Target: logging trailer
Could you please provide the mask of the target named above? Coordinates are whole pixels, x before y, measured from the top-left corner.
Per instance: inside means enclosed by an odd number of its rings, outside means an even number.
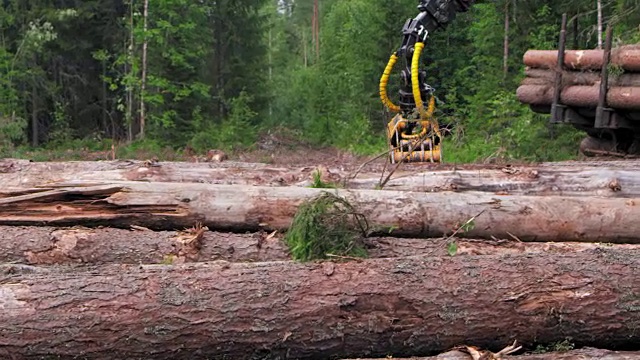
[[[528,70],[536,67],[553,72],[553,83],[538,89],[538,94],[532,92],[525,79],[517,91],[519,100],[530,107],[535,113],[550,114],[550,123],[555,124],[568,124],[588,134],[580,145],[580,151],[586,155],[623,155],[640,153],[640,90],[634,72],[640,72],[640,46],[635,45],[612,48],[613,33],[611,25],[607,26],[604,50],[566,50],[567,15],[563,14],[557,51],[529,50],[523,58]],[[551,95],[551,101],[545,96],[540,96],[540,91]],[[591,83],[586,79],[590,76],[596,80]],[[583,79],[576,79],[576,71]]]

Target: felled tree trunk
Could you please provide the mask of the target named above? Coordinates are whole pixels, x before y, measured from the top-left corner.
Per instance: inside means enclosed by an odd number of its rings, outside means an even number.
[[[89,265],[120,264],[171,264],[222,260],[232,262],[254,262],[285,261],[291,259],[286,245],[279,234],[261,232],[250,234],[235,234],[193,230],[178,232],[156,232],[142,229],[132,230],[105,228],[94,229],[84,228],[73,228],[63,229],[44,227],[20,227],[0,226],[0,263],[17,263],[29,265]],[[372,237],[363,240],[370,258],[406,257],[416,255],[445,256],[449,255],[448,244],[456,242],[456,256],[554,253],[586,251],[613,246],[617,249],[639,249],[638,245],[603,245],[595,243],[527,243],[510,240],[436,239],[407,239]]]
[[[233,231],[286,230],[290,225],[299,205],[326,191],[336,191],[369,219],[374,234],[382,234],[395,236],[436,238],[451,233],[458,227],[473,220],[472,228],[458,234],[466,238],[507,238],[516,237],[523,241],[581,241],[636,242],[640,239],[640,199],[633,198],[505,196],[474,192],[462,193],[430,193],[371,190],[332,190],[291,187],[242,187],[222,185],[157,183],[151,184],[133,182],[125,184],[23,191],[20,195],[10,196],[0,199],[0,225],[71,225],[125,227],[135,225],[157,230],[170,230],[187,228],[198,222],[215,231]]]
[[[594,108],[598,105],[599,91],[599,86],[570,86],[562,89],[560,99],[562,104],[579,107],[589,107]],[[640,109],[640,87],[613,87],[608,90],[607,97],[607,103],[609,107],[620,109]],[[520,85],[516,92],[518,99],[523,103],[537,105],[548,105],[552,104],[554,91],[553,87],[542,85]]]
[[[504,357],[504,359],[519,360],[633,360],[640,359],[640,352],[626,351],[613,351],[589,348],[562,352],[550,352],[539,354],[512,356]],[[473,360],[467,352],[455,350],[432,357],[414,357],[410,360]],[[376,360],[374,359],[352,359],[355,360]]]
[[[567,69],[580,70],[602,70],[604,50],[566,50],[564,64]],[[634,45],[612,48],[611,57],[611,64],[621,67],[624,70],[632,72],[636,71],[640,71],[640,46]],[[554,69],[557,64],[558,50],[529,50],[524,54],[523,61],[525,65],[533,68]]]
[[[78,181],[101,183],[112,181],[169,182],[184,182],[218,184],[251,185],[285,185],[310,179],[316,168],[312,166],[304,168],[273,166],[266,164],[229,162],[215,163],[189,163],[171,162],[149,163],[138,161],[72,162],[31,162],[23,160],[7,159],[0,162],[0,181],[4,189],[11,188],[32,187],[61,182]]]
[[[572,85],[595,86],[600,83],[601,77],[599,72],[590,72],[564,71],[562,74],[563,87]],[[521,85],[540,85],[553,86],[555,82],[555,71],[535,68],[530,68],[525,70],[526,77],[522,80]],[[626,73],[618,76],[609,76],[608,81],[609,85],[615,87],[640,87],[640,73]]]
[[[3,186],[0,195],[19,191],[24,188],[53,186],[58,183],[103,184],[134,181],[139,182],[201,183],[218,184],[280,186],[294,186],[309,187],[313,184],[313,173],[319,169],[326,182],[334,182],[348,188],[365,189],[375,189],[380,180],[380,173],[358,173],[354,180],[352,173],[334,168],[312,167],[302,168],[281,166],[275,167],[263,164],[187,163],[161,162],[155,166],[147,166],[140,162],[80,162],[34,163],[18,160],[0,161],[0,182]],[[455,165],[445,164],[414,164],[409,168],[401,168],[395,172],[391,181],[386,185],[385,189],[416,191],[473,191],[506,192],[510,194],[545,195],[553,194],[576,195],[595,194],[599,196],[635,196],[640,194],[640,189],[636,189],[635,184],[640,184],[640,177],[636,176],[636,170],[640,164],[637,160],[624,162],[574,162],[546,163],[509,167],[478,164]],[[623,184],[622,191],[612,193],[608,188],[608,180],[617,178]]]
[[[37,265],[62,264],[142,264],[176,263],[221,260],[233,262],[252,261],[276,261],[289,259],[287,248],[279,238],[263,232],[251,234],[236,234],[212,232],[194,228],[178,232],[156,232],[142,229],[78,228],[23,227],[0,226],[0,263],[9,262]]]
[[[38,358],[43,357],[101,359],[151,357],[155,359],[229,358],[238,359],[305,358],[407,356],[445,351],[456,345],[469,344],[490,349],[501,348],[517,339],[522,345],[548,344],[570,338],[577,346],[614,347],[639,343],[640,335],[636,330],[640,319],[637,290],[640,286],[640,251],[601,250],[566,254],[450,257],[420,257],[356,261],[344,263],[204,263],[167,266],[118,265],[71,271],[32,268],[25,272],[7,267],[0,281],[0,337],[2,358]]]
[[[457,192],[472,191],[485,192],[508,195],[532,195],[547,196],[551,195],[574,196],[635,197],[640,196],[640,174],[633,166],[640,167],[640,161],[630,161],[630,167],[612,166],[603,163],[598,166],[570,167],[540,165],[536,166],[509,166],[493,169],[428,171],[396,176],[386,184],[385,189],[392,190],[426,192],[433,192],[452,191]],[[350,188],[373,189],[379,182],[379,178],[363,178],[350,181],[348,185]]]

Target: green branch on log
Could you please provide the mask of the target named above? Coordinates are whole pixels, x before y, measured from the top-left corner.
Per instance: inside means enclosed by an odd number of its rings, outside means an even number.
[[[353,257],[362,258],[368,255],[363,240],[366,236],[368,231],[368,222],[364,215],[358,213],[350,203],[340,196],[328,192],[324,192],[310,200],[306,201],[300,206],[284,239],[289,248],[294,260],[303,261],[310,261],[335,257]]]

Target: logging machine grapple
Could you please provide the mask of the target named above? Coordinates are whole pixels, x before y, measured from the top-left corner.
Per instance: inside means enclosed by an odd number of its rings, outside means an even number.
[[[420,69],[420,58],[429,34],[436,30],[445,28],[450,22],[454,20],[458,12],[466,12],[475,0],[420,0],[418,6],[419,13],[415,18],[406,20],[402,30],[403,40],[401,47],[392,54],[380,80],[380,87],[379,92],[381,101],[393,115],[387,126],[386,132],[390,153],[390,163],[409,162],[441,162],[443,158],[442,153],[442,136],[437,119],[434,115],[435,109],[435,99],[434,90],[426,81],[426,71]],[[390,99],[387,92],[387,88],[393,68],[399,59],[404,59],[404,66],[400,73],[401,86],[399,92],[399,99],[397,104]]]

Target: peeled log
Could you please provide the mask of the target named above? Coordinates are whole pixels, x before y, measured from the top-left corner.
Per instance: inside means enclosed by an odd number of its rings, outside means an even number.
[[[604,50],[566,50],[564,64],[567,69],[578,70],[602,70]],[[640,71],[640,46],[634,45],[629,46],[624,46],[612,49],[611,56],[611,64],[620,66],[623,70],[634,72]],[[524,54],[523,61],[525,65],[533,68],[554,69],[557,65],[558,50],[529,50]]]
[[[199,222],[214,231],[235,231],[284,230],[289,227],[299,205],[326,191],[336,191],[367,217],[372,228],[380,229],[375,233],[386,236],[439,238],[475,217],[475,228],[459,235],[468,238],[511,238],[515,236],[524,241],[571,241],[638,242],[640,238],[640,199],[632,198],[508,196],[474,192],[460,193],[444,192],[440,193],[376,190],[330,190],[295,187],[242,187],[223,185],[157,183],[150,184],[133,182],[112,185],[47,189],[27,189],[18,194],[0,199],[0,225],[112,226],[117,227],[143,226],[155,230],[168,230],[188,228]]]
[[[262,232],[251,234],[235,234],[211,232],[202,232],[200,237],[188,232],[161,232],[104,228],[95,229],[83,228],[62,229],[43,227],[20,227],[0,226],[0,263],[16,263],[30,265],[77,265],[186,263],[222,260],[232,262],[261,262],[290,260],[289,251],[280,236]],[[510,240],[420,239],[406,239],[375,237],[363,239],[370,258],[406,257],[415,255],[448,256],[447,245],[454,240],[457,245],[456,256],[477,255],[491,255],[578,252],[613,246],[617,249],[640,249],[640,245],[605,245],[593,243],[527,243]]]
[[[599,90],[599,86],[570,86],[562,89],[560,101],[563,104],[571,106],[595,108],[598,104]],[[609,107],[620,109],[631,109],[640,110],[640,87],[613,87],[608,90],[607,97],[607,103]],[[542,85],[520,85],[517,90],[517,98],[523,103],[535,105],[549,105],[553,103],[553,97],[554,91],[553,87]]]
[[[109,266],[70,271],[33,268],[28,271],[6,271],[0,282],[0,355],[4,358],[38,359],[42,357],[100,359],[150,357],[158,359],[227,358],[234,359],[274,358],[323,359],[334,357],[370,357],[426,355],[444,351],[462,343],[486,348],[501,348],[517,339],[522,345],[548,344],[570,338],[576,345],[613,348],[635,345],[640,341],[639,324],[640,252],[601,249],[569,254],[450,257],[420,257],[356,261],[344,263],[206,263],[175,265]]]
[[[480,191],[504,193],[515,195],[572,195],[624,196],[631,197],[640,195],[640,177],[636,170],[640,165],[640,161],[629,160],[622,162],[599,162],[593,161],[548,163],[517,165],[468,164],[464,165],[436,164],[413,164],[409,167],[402,167],[395,172],[385,189],[416,191]],[[0,160],[0,197],[5,193],[15,193],[25,188],[54,186],[58,183],[98,184],[136,181],[140,182],[201,183],[245,185],[282,186],[294,185],[304,187],[311,186],[314,167],[303,168],[282,166],[276,167],[263,164],[222,164],[162,162],[152,167],[145,166],[142,162],[68,162],[34,163],[18,160]],[[355,179],[350,178],[347,172],[334,167],[323,170],[329,181],[338,182],[348,188],[363,189],[375,189],[380,180],[380,173],[359,173]],[[612,191],[608,185],[617,179],[621,186],[621,191]]]
[[[573,85],[591,86],[600,84],[601,78],[599,72],[589,72],[567,71],[563,71],[562,76],[562,87]],[[529,68],[524,70],[526,77],[522,80],[521,85],[542,85],[553,86],[555,82],[555,71],[535,68]],[[640,73],[626,73],[618,76],[609,76],[608,82],[611,87],[640,87]]]
[[[102,183],[106,181],[174,182],[185,182],[219,184],[250,185],[273,185],[282,186],[312,178],[312,173],[317,169],[311,166],[306,168],[294,167],[274,166],[266,164],[229,162],[216,163],[160,162],[150,165],[140,161],[126,161],[122,160],[97,162],[85,161],[53,162],[32,162],[24,160],[10,159],[0,160],[0,181],[4,189],[13,188],[42,186],[48,184],[75,180],[80,181]]]
[[[493,193],[505,195],[526,195],[549,196],[553,195],[572,196],[627,197],[640,197],[640,174],[636,169],[640,166],[640,162],[631,160],[626,164],[631,166],[610,165],[606,163],[594,164],[590,166],[578,167],[544,164],[529,166],[507,166],[492,169],[464,170],[450,170],[428,171],[396,176],[386,184],[385,189],[390,190],[425,192],[435,192],[450,191],[459,192],[472,191]],[[364,178],[352,180],[348,185],[352,188],[373,189],[378,182],[380,178]]]
[[[589,348],[562,352],[550,352],[541,354],[521,355],[515,355],[503,357],[500,359],[509,360],[635,360],[640,359],[640,352],[626,351],[614,351]],[[431,357],[414,357],[409,360],[471,360],[470,356],[465,352],[456,350]],[[382,359],[351,359],[354,360],[384,360]],[[403,359],[395,358],[397,360]]]

